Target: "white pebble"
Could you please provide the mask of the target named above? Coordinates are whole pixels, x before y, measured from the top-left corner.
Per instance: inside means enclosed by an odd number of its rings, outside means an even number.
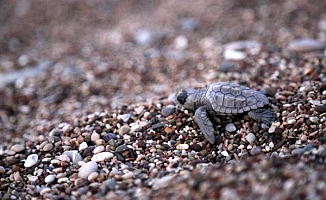
[[[84,150],[84,149],[88,148],[88,144],[86,142],[82,142],[79,147],[79,151]]]
[[[189,149],[189,145],[187,144],[179,144],[175,147],[179,150],[185,150]]]
[[[95,147],[95,149],[93,151],[94,154],[97,154],[102,152],[106,149],[105,148],[104,146],[99,146]]]
[[[226,151],[222,151],[221,154],[226,157],[229,156],[228,152]]]
[[[79,154],[77,150],[74,150],[70,151],[66,151],[62,154],[65,155],[67,155],[70,159],[74,165],[77,165],[80,160],[81,162],[82,158],[80,154]]]
[[[245,137],[248,142],[251,143],[255,141],[256,140],[256,136],[252,133],[250,133]]]
[[[25,167],[30,167],[34,166],[37,162],[38,160],[38,155],[36,154],[32,154],[30,155],[29,155],[25,161],[24,166]]]
[[[292,117],[287,119],[288,124],[294,124],[296,121],[296,119]]]
[[[40,195],[42,196],[47,193],[51,192],[51,189],[47,187],[43,188],[40,190]]]
[[[24,145],[18,144],[16,144],[14,145],[9,149],[15,152],[20,152],[24,150],[25,149]]]
[[[108,160],[114,157],[114,154],[110,152],[102,152],[97,154],[96,154],[92,156],[91,160],[97,162],[101,162],[107,160]]]
[[[78,177],[82,178],[87,179],[90,174],[97,171],[98,170],[98,166],[96,162],[92,161],[91,161],[89,162],[88,162],[83,165],[79,168]]]
[[[244,52],[235,50],[225,50],[223,56],[226,60],[236,60],[236,61],[245,59],[246,58],[246,54]]]
[[[317,117],[309,117],[309,120],[314,123],[317,124],[319,123],[319,118]]]
[[[62,177],[64,178],[59,178],[58,181],[59,184],[68,182],[69,180],[69,178],[67,177]]]
[[[87,178],[89,179],[87,180],[91,182],[94,181],[99,175],[99,173],[97,172],[92,172]]]
[[[52,183],[55,179],[55,175],[49,174],[51,175],[46,176],[44,181],[49,184],[50,183]]]
[[[187,49],[188,45],[188,41],[187,37],[186,37],[182,35],[181,35],[177,37],[176,37],[174,41],[174,45],[177,50],[183,50]]]
[[[236,128],[234,124],[232,123],[228,123],[230,124],[227,124],[225,128],[228,132],[232,132],[236,131]]]

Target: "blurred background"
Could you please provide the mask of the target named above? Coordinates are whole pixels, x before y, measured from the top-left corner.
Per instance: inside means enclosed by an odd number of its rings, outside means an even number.
[[[38,135],[46,133],[61,122],[76,121],[80,117],[93,112],[113,109],[123,104],[142,102],[150,102],[167,96],[182,86],[202,86],[212,81],[235,80],[246,83],[250,79],[261,85],[269,84],[264,80],[271,75],[268,71],[252,71],[252,65],[243,62],[236,68],[237,74],[232,70],[225,69],[223,62],[223,45],[240,40],[249,40],[258,42],[266,51],[281,55],[292,40],[299,38],[314,38],[326,41],[326,2],[309,0],[276,1],[260,0],[247,1],[241,0],[171,1],[140,0],[130,1],[106,0],[58,0],[54,1],[32,0],[0,0],[0,126],[1,142],[20,140],[22,137],[30,139]]]

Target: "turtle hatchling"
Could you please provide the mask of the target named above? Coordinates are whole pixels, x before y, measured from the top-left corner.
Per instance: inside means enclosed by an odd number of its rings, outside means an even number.
[[[244,113],[248,113],[249,117],[269,125],[275,120],[275,115],[271,110],[269,100],[265,95],[258,91],[253,90],[245,86],[242,86],[234,83],[224,82],[216,82],[218,83],[213,83],[204,88],[198,89],[184,89],[176,94],[176,99],[179,104],[186,109],[193,110],[195,111],[195,121],[198,125],[201,131],[209,142],[213,144],[215,143],[215,137],[213,125],[208,116],[227,115],[234,115]]]

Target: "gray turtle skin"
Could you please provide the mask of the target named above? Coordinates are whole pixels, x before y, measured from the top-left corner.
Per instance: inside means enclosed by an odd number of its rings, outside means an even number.
[[[222,115],[234,115],[244,113],[248,113],[249,117],[269,125],[275,120],[275,113],[272,112],[269,107],[270,104],[268,99],[265,95],[258,91],[253,90],[245,86],[241,86],[235,83],[223,82],[216,82],[218,83],[213,83],[202,89],[186,89],[182,90],[176,94],[176,99],[179,104],[186,109],[193,110],[195,111],[195,121],[206,138],[211,144],[215,144],[215,137],[213,125],[207,116],[211,115],[215,116]]]

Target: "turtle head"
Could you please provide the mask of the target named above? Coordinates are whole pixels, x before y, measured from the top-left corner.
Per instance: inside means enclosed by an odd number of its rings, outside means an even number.
[[[195,108],[195,99],[196,95],[195,94],[196,90],[194,89],[183,89],[176,94],[176,98],[177,102],[180,106],[185,108],[186,109],[194,110]]]

